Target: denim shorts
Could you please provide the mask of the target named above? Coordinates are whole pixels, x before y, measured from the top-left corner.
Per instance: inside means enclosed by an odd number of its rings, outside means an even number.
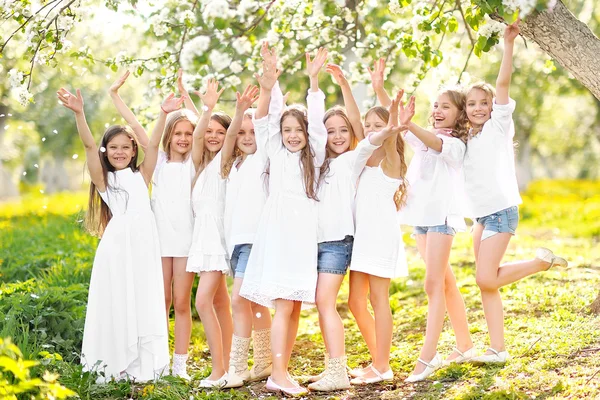
[[[475,222],[483,226],[484,228],[481,239],[482,241],[499,233],[509,233],[513,235],[515,234],[518,224],[519,219],[518,206],[514,206],[501,210],[489,215],[475,219]]]
[[[323,242],[318,244],[318,256],[317,269],[318,273],[327,273],[343,275],[346,273],[351,260],[354,236],[346,236],[344,240],[339,241]]]
[[[417,235],[426,234],[429,232],[435,233],[439,233],[447,235],[455,236],[456,230],[450,226],[446,224],[442,225],[430,226],[415,226],[412,235],[413,237]]]
[[[239,244],[235,246],[230,261],[233,274],[234,278],[243,278],[245,271],[249,258],[250,252],[252,248],[252,244]]]

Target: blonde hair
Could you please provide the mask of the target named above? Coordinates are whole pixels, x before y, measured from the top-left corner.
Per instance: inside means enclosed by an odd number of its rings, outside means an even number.
[[[466,95],[463,89],[459,87],[451,86],[453,87],[443,87],[438,93],[438,97],[444,94],[448,95],[451,103],[458,109],[459,113],[458,113],[455,125],[452,129],[451,135],[466,143],[468,137],[469,127],[469,123],[466,111]],[[433,111],[429,118],[429,123],[434,127]]]
[[[226,164],[222,166],[221,171],[222,178],[227,179],[236,160],[243,155],[241,150],[239,148],[236,142],[236,148],[235,146],[233,154],[229,159]],[[248,119],[252,120],[254,112],[254,110],[247,110],[244,114],[243,119]]]
[[[170,159],[171,142],[177,123],[181,121],[188,121],[195,129],[197,121],[197,116],[189,110],[185,109],[181,109],[168,114],[167,119],[165,125],[164,132],[162,140],[162,145],[168,159]],[[189,150],[185,155],[189,154],[191,150],[191,145]]]
[[[197,170],[194,178],[192,183],[192,187],[194,187],[198,178],[202,172],[206,167],[215,157],[216,153],[212,154],[205,146],[203,152],[201,156],[200,164]],[[210,120],[215,121],[221,125],[227,130],[231,123],[232,119],[226,114],[222,112],[216,112],[211,115]]]
[[[484,92],[486,96],[490,98],[490,106],[491,108],[491,103],[496,95],[495,89],[491,84],[481,81],[470,85],[465,91],[465,102],[469,95],[473,90],[480,90]],[[467,120],[468,125],[468,129],[471,129],[470,136],[478,134],[481,129],[480,127],[476,132],[469,120]]]

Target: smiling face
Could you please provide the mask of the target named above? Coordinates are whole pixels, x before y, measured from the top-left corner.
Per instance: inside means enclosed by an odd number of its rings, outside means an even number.
[[[136,148],[133,139],[125,133],[114,135],[106,145],[106,157],[111,166],[117,171],[129,167],[132,160],[136,155]]]
[[[282,139],[285,147],[291,152],[297,152],[303,149],[307,143],[307,134],[303,125],[296,116],[292,114],[285,115],[281,122]]]
[[[204,143],[207,150],[214,153],[220,151],[224,141],[226,133],[226,128],[214,119],[211,119],[207,129],[205,135]]]
[[[333,115],[325,120],[325,126],[327,130],[327,147],[333,154],[338,155],[342,154],[349,150],[352,139],[352,134],[346,120],[341,115]]]
[[[466,112],[470,123],[474,128],[481,127],[484,123],[490,119],[492,108],[492,99],[491,95],[480,89],[474,88],[468,92],[466,99]]]
[[[374,107],[368,111],[365,116],[365,136],[366,136],[373,132],[378,132],[384,129],[387,125],[387,120],[383,118],[389,116],[387,110],[382,107]]]
[[[171,159],[175,159],[173,152],[183,156],[188,153],[191,149],[194,127],[188,120],[181,120],[175,124],[171,138],[170,145]]]
[[[432,115],[434,126],[437,129],[454,129],[456,126],[457,119],[460,113],[459,109],[451,100],[450,96],[446,93],[442,93],[438,97],[433,106]]]
[[[245,154],[254,154],[257,149],[255,138],[255,133],[254,128],[251,117],[244,117],[240,130],[237,135],[236,144],[237,148]]]

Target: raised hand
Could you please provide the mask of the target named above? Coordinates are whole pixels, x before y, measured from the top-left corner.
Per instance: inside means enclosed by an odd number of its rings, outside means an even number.
[[[408,129],[408,126],[415,114],[415,97],[411,96],[406,105],[401,101],[399,102],[398,107],[399,125],[405,129]]]
[[[263,60],[269,67],[269,68],[274,67],[272,68],[276,69],[277,63],[277,55],[274,47],[270,48],[268,42],[264,41],[262,44],[260,53]]]
[[[514,42],[517,37],[519,36],[520,32],[519,24],[520,22],[520,18],[517,18],[517,20],[511,24],[509,24],[505,27],[504,36],[504,40],[507,41]]]
[[[308,52],[305,54],[307,66],[307,72],[310,77],[316,77],[326,61],[328,56],[328,52],[325,48],[321,47],[318,51],[314,59],[312,61]]]
[[[372,85],[374,89],[383,88],[384,86],[384,77],[386,65],[384,58],[381,58],[375,62],[373,70],[371,70],[368,66],[367,69],[371,77]]]
[[[344,86],[349,85],[347,80],[341,67],[335,64],[327,64],[326,68],[326,72],[330,74],[338,85],[340,86]]]
[[[236,96],[237,100],[236,105],[236,112],[243,113],[249,108],[258,100],[259,88],[254,85],[248,85],[242,94],[236,91]]]
[[[219,83],[214,79],[209,79],[206,90],[204,94],[199,91],[195,92],[201,99],[205,107],[212,110],[216,105],[220,96],[224,90],[224,88],[219,91],[218,90]]]
[[[183,76],[183,71],[181,67],[178,71],[178,75],[177,82],[178,90],[181,96],[184,97],[189,97],[189,93],[188,92],[183,84],[182,78]]]
[[[83,113],[84,100],[79,89],[76,90],[76,96],[63,88],[62,88],[57,91],[57,96],[60,101],[62,105],[74,112],[76,114]]]
[[[163,102],[161,105],[162,112],[163,111],[168,114],[169,113],[178,110],[181,106],[185,99],[185,95],[179,98],[177,98],[172,92]]]
[[[129,76],[130,75],[130,71],[126,71],[123,75],[112,84],[109,89],[109,92],[114,94],[118,93],[118,90],[122,87]]]
[[[397,94],[395,98],[393,99],[389,108],[389,115],[388,126],[398,126],[399,106],[400,103],[402,103],[402,97],[404,93],[404,89],[400,89]]]
[[[276,65],[268,63],[267,61],[263,61],[263,76],[256,73],[254,75],[258,82],[261,88],[267,90],[271,90],[275,84],[281,74],[281,71],[276,69]]]

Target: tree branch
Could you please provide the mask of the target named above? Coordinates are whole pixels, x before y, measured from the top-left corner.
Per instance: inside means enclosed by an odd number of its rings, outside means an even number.
[[[45,8],[54,3],[58,1],[60,5],[61,0],[53,0],[48,3],[42,7],[23,22],[7,39],[0,47],[0,54],[2,53],[9,42],[18,31],[19,31],[28,24],[31,19],[37,15]],[[56,5],[52,8],[53,10],[56,6]]]
[[[471,29],[469,24],[467,22],[459,0],[456,0],[456,4],[458,9],[460,13],[465,26],[465,29],[473,46],[475,45],[475,41],[471,33]],[[460,77],[459,80],[460,82]]]

